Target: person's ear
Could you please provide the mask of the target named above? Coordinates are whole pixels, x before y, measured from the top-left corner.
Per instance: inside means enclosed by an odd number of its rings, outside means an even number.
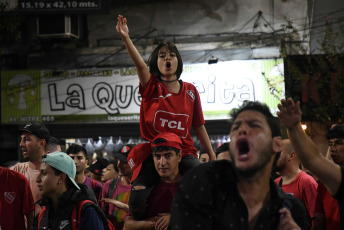
[[[297,157],[295,152],[290,152],[289,155],[289,159],[287,160],[292,160],[296,158]]]
[[[45,150],[45,148],[47,144],[46,140],[44,139],[40,139],[38,143],[40,145],[38,146],[42,146],[40,147]]]
[[[178,163],[180,163],[182,158],[182,150],[178,153],[180,154],[177,154],[178,159]]]
[[[58,184],[62,184],[65,183],[66,179],[67,179],[67,175],[64,173],[60,173],[58,176]]]
[[[281,137],[279,135],[278,137],[274,137],[273,139],[272,148],[273,152],[276,153],[281,152],[283,148],[283,141]]]

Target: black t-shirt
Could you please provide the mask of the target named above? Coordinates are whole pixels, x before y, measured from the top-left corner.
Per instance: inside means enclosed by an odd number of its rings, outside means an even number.
[[[171,209],[170,229],[186,229],[203,229],[207,230],[214,229],[233,229],[238,230],[243,229],[248,229],[248,213],[247,208],[237,189],[237,180],[233,165],[229,161],[224,160],[220,161],[213,161],[199,166],[193,169],[184,175],[175,194]],[[296,223],[303,229],[309,229],[306,210],[300,201],[296,198],[283,192],[271,178],[270,183],[271,192],[269,199],[262,209],[256,222],[255,229],[277,229],[279,221],[279,215],[278,210],[283,207],[287,207],[290,211]]]

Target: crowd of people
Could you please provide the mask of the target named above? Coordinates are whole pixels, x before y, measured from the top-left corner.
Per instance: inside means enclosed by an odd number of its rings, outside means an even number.
[[[57,139],[51,136],[49,131],[43,124],[29,123],[20,129],[20,146],[25,162],[19,162],[14,165],[0,168],[0,230],[83,229],[155,229],[159,230],[170,229],[267,229],[292,230],[304,229],[325,230],[344,229],[344,184],[343,180],[344,160],[344,124],[335,124],[329,131],[327,137],[329,145],[326,158],[302,129],[300,104],[292,99],[282,99],[279,105],[278,118],[273,116],[266,105],[255,101],[246,101],[231,112],[229,133],[231,141],[221,145],[214,153],[207,133],[199,95],[194,85],[179,80],[183,69],[183,62],[176,46],[170,42],[159,44],[150,56],[147,66],[129,37],[128,20],[119,14],[116,29],[121,37],[129,55],[136,67],[140,84],[139,88],[142,99],[140,113],[140,123],[141,137],[147,142],[137,145],[127,144],[107,159],[98,156],[92,163],[88,161],[85,146],[73,143],[63,153]],[[204,148],[197,152],[191,134],[192,128]],[[288,139],[282,140],[281,124],[287,129]],[[303,171],[303,167],[310,171],[312,176]]]

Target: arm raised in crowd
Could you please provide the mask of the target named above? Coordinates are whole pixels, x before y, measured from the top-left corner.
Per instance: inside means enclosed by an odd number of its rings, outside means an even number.
[[[129,36],[129,30],[127,24],[127,19],[121,15],[118,16],[118,17],[116,29],[117,31],[120,35],[123,41],[129,55],[132,60],[136,66],[137,72],[141,86],[145,88],[147,85],[150,79],[150,73],[148,68],[146,64],[136,48],[131,40]]]
[[[277,114],[281,122],[287,129],[289,138],[293,146],[303,165],[313,173],[317,177],[322,181],[332,195],[336,194],[339,188],[342,179],[341,168],[333,162],[325,158],[318,150],[316,146],[310,138],[306,135],[302,129],[301,124],[301,119],[302,113],[300,109],[300,102],[294,102],[292,98],[288,98],[287,100],[281,100],[281,104],[278,105],[279,111]]]

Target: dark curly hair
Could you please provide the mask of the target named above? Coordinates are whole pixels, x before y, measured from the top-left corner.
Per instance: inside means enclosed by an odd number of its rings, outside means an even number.
[[[82,146],[77,144],[74,144],[70,145],[68,149],[67,148],[66,152],[68,155],[71,154],[79,154],[77,153],[82,152],[85,158],[87,159],[87,153],[86,149]]]
[[[342,124],[338,124],[336,125],[328,131],[328,132],[326,136],[327,140],[339,138],[341,139],[344,138],[344,125]]]
[[[246,99],[240,107],[233,109],[230,113],[231,118],[230,121],[230,130],[231,130],[233,123],[239,114],[247,110],[251,110],[259,112],[264,115],[271,130],[272,136],[273,137],[281,136],[280,124],[278,118],[273,116],[268,106],[267,105],[257,101],[247,101]]]

